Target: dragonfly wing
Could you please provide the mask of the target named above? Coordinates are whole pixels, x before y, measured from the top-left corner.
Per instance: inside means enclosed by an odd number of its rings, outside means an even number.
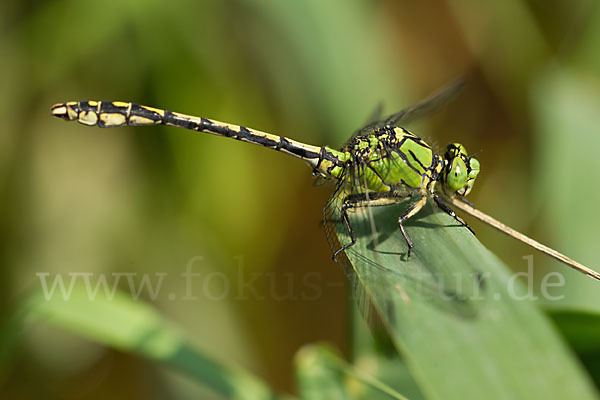
[[[405,125],[427,116],[436,112],[456,96],[465,85],[465,79],[461,77],[451,82],[426,99],[412,106],[406,108],[400,111],[383,118],[381,116],[382,104],[380,103],[366,125],[354,133],[349,140],[350,141],[357,136],[367,134],[380,128],[387,125],[396,126],[401,122]]]
[[[418,257],[412,256],[410,260],[403,259],[407,247],[398,227],[398,218],[413,200],[409,191],[405,197],[398,192],[398,203],[382,206],[376,204],[347,210],[347,216],[357,242],[338,254],[335,260],[341,265],[350,284],[359,309],[375,334],[386,343],[385,336],[381,331],[383,320],[390,320],[389,315],[395,314],[394,307],[398,304],[405,304],[424,296],[436,306],[450,313],[469,318],[476,314],[472,304],[465,300],[468,296],[455,281],[441,282],[432,276],[454,276],[441,268],[430,271],[419,264]],[[352,242],[352,235],[344,219],[344,200],[365,194],[362,166],[349,167],[323,211],[324,225],[327,238],[333,252]],[[416,217],[408,222],[409,229],[420,226]],[[380,301],[377,307],[373,302],[376,296]],[[474,284],[465,284],[464,287],[472,287]],[[375,199],[377,194],[373,193],[371,199]],[[396,282],[390,288],[390,282]],[[421,247],[421,242],[415,245]],[[422,234],[414,237],[421,238]]]
[[[346,141],[346,144],[350,143],[355,137],[367,134],[371,131],[375,130],[378,126],[382,126],[383,110],[383,104],[384,103],[380,102],[371,113],[367,119],[367,123],[361,128],[354,132],[352,136]]]
[[[386,335],[382,333],[382,327],[389,329],[399,311],[398,307],[407,308],[412,303],[427,303],[443,312],[465,319],[474,318],[478,313],[476,305],[469,300],[472,288],[479,287],[476,281],[477,271],[463,271],[458,275],[449,270],[444,261],[439,259],[436,263],[424,262],[430,256],[425,254],[423,239],[424,235],[437,235],[437,226],[421,220],[421,215],[408,221],[405,225],[414,239],[419,239],[415,243],[415,248],[419,253],[406,260],[406,244],[398,227],[398,216],[402,214],[411,203],[412,198],[408,197],[405,202],[381,207],[359,208],[349,213],[350,222],[356,236],[356,244],[337,255],[336,261],[341,265],[348,280],[355,300],[360,311],[376,336],[385,343]],[[324,221],[327,238],[333,251],[350,242],[351,238],[347,228],[343,222],[342,213],[343,196],[333,195],[324,210]],[[428,219],[434,208],[428,207],[423,213]]]
[[[445,105],[457,95],[465,85],[465,79],[461,77],[451,82],[426,99],[412,106],[402,110],[389,116],[383,121],[385,125],[390,125],[394,126],[401,122],[404,124],[415,121],[428,115],[430,115],[438,111],[441,107]]]

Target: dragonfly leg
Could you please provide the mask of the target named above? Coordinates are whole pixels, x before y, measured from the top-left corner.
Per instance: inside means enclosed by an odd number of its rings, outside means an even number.
[[[367,198],[367,194],[360,194],[350,195],[343,200],[342,209],[342,218],[352,241],[344,245],[333,254],[333,260],[337,262],[337,255],[341,252],[356,244],[356,235],[350,223],[348,213],[348,209],[371,207],[390,205],[398,203],[404,200],[404,198],[399,197],[392,192],[382,192],[378,193],[371,193]]]
[[[473,208],[476,208],[474,204],[463,196],[456,196],[461,202],[465,203]]]
[[[427,202],[427,196],[423,195],[406,210],[399,218],[398,223],[402,234],[408,246],[407,257],[408,258],[410,257],[411,251],[414,246],[412,241],[405,230],[403,223],[405,222],[419,212]]]
[[[357,200],[348,198],[343,201],[342,208],[342,217],[351,239],[351,242],[344,245],[336,251],[334,252],[333,256],[333,260],[337,262],[337,255],[341,252],[352,246],[356,243],[356,235],[350,223],[349,218],[347,211],[350,208],[354,208]]]
[[[475,236],[475,233],[465,221],[460,217],[456,214],[452,208],[445,203],[443,201],[438,195],[434,194],[433,196],[434,200],[439,208],[446,213],[452,217],[463,226],[470,230]]]

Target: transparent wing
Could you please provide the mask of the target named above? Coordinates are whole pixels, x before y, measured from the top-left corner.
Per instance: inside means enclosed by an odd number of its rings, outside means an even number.
[[[337,259],[351,285],[355,299],[361,312],[373,330],[379,338],[386,337],[381,332],[382,322],[390,319],[388,314],[394,314],[393,308],[400,304],[426,301],[445,312],[469,319],[476,314],[475,308],[467,299],[470,294],[469,290],[476,286],[473,281],[476,274],[465,274],[456,282],[452,273],[443,261],[437,263],[433,269],[427,268],[424,259],[428,259],[426,243],[421,242],[425,232],[436,231],[437,225],[424,225],[420,214],[405,224],[415,242],[415,247],[421,254],[412,255],[409,261],[405,258],[407,247],[398,227],[398,217],[410,205],[412,197],[405,197],[404,201],[391,205],[358,208],[348,212],[351,226],[356,236],[356,244],[337,255]],[[364,184],[360,177],[364,176],[360,166],[356,166],[343,177],[324,209],[324,224],[327,238],[333,253],[351,241],[351,236],[343,218],[343,208],[344,199],[364,192]],[[431,215],[434,210],[430,207],[421,214]]]
[[[383,118],[377,117],[373,117],[370,122],[357,131],[352,137],[365,134],[378,128],[388,125],[397,126],[401,121],[404,125],[410,123],[436,112],[456,96],[462,89],[465,85],[465,79],[461,77],[451,82],[426,99],[414,105]],[[379,113],[381,113],[381,105],[378,106]]]
[[[412,122],[423,117],[439,111],[440,108],[445,105],[451,100],[464,88],[465,84],[464,78],[460,77],[451,82],[426,99],[412,106],[391,115],[386,118],[383,122],[388,125],[396,125],[401,121],[405,124]]]
[[[371,131],[375,130],[381,124],[383,113],[383,103],[380,102],[376,107],[371,113],[367,119],[367,123],[361,128],[353,133],[348,139],[345,143],[346,145],[352,141],[355,137],[360,136],[366,134]]]

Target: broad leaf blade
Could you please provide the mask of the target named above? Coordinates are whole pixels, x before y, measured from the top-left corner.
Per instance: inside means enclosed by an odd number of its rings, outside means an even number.
[[[427,399],[532,399],[597,398],[593,387],[547,318],[529,301],[515,299],[525,292],[499,260],[481,245],[469,231],[457,225],[452,218],[428,206],[416,217],[405,225],[416,246],[410,260],[406,260],[406,245],[398,230],[397,220],[406,205],[370,208],[378,233],[372,235],[365,210],[350,217],[357,232],[358,243],[347,251],[348,275],[355,287],[357,300],[367,314],[375,315],[392,340]],[[349,240],[347,232],[338,224],[335,229],[342,244]]]

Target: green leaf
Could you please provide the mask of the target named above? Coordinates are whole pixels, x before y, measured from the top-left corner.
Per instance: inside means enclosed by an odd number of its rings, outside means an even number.
[[[41,295],[33,295],[26,304],[25,310],[18,314],[23,321],[43,321],[76,333],[86,338],[128,353],[133,353],[178,369],[230,399],[271,399],[280,398],[262,381],[240,368],[231,366],[226,366],[193,347],[175,327],[142,301],[135,301],[118,291],[112,299],[99,295],[91,299],[84,286],[75,286],[67,300],[57,294],[48,299]]]
[[[541,72],[531,92],[535,157],[533,161],[535,172],[532,182],[540,209],[538,224],[550,243],[560,244],[560,250],[593,269],[598,269],[597,237],[599,232],[600,215],[597,211],[600,187],[596,184],[599,166],[598,153],[600,138],[597,130],[600,123],[600,81],[597,76],[580,74],[576,69],[557,64],[548,67]],[[562,287],[557,294],[563,297],[560,301],[545,302],[554,308],[559,302],[562,307],[600,312],[600,292],[598,282],[578,276],[577,272],[560,270],[567,282],[572,283]],[[554,264],[544,262],[540,267],[559,268]]]
[[[413,400],[419,400],[424,398],[413,379],[405,363],[397,356],[393,357],[381,355],[366,355],[354,360],[354,369],[364,375],[369,376],[386,386],[397,393],[402,393],[403,398],[407,398]],[[389,399],[389,395],[369,385],[364,385],[364,395],[360,398],[372,400],[378,400]]]
[[[600,315],[596,312],[584,311],[577,309],[573,309],[558,307],[548,309],[550,316],[569,343],[575,350],[582,353],[586,352],[593,353],[600,351],[600,342],[598,339],[600,336]]]
[[[354,366],[357,370],[382,382],[411,400],[422,400],[423,396],[406,365],[400,357],[392,353],[393,349],[385,348],[380,348],[374,339],[365,320],[356,306],[353,299],[348,299],[353,302],[350,305],[352,322],[351,329],[351,357]],[[363,398],[373,400],[385,398],[381,393],[378,393],[373,390],[369,390]],[[385,343],[389,345],[389,341]]]
[[[368,223],[367,211],[362,210],[350,216],[359,241],[347,251],[346,271],[353,284],[359,305],[376,330],[385,330],[427,399],[534,399],[597,398],[592,385],[545,315],[528,300],[524,289],[497,258],[482,246],[468,230],[459,226],[451,217],[428,206],[405,225],[415,244],[411,258],[406,260],[407,245],[398,230],[397,219],[407,205],[372,207],[373,224]],[[336,232],[342,244],[349,240],[347,232],[338,224]],[[377,228],[376,234],[370,233],[372,224]]]
[[[312,345],[307,345],[297,352],[295,358],[297,387],[302,399],[309,399],[313,400],[322,399],[334,400],[338,399],[343,400],[349,397],[345,385],[343,373],[334,364],[332,360],[332,350],[324,346]]]
[[[377,399],[389,399],[408,400],[393,389],[367,373],[364,373],[361,369],[349,364],[340,357],[334,349],[324,344],[304,346],[296,355],[296,373],[299,390],[303,399],[325,399],[329,400],[354,398]]]

